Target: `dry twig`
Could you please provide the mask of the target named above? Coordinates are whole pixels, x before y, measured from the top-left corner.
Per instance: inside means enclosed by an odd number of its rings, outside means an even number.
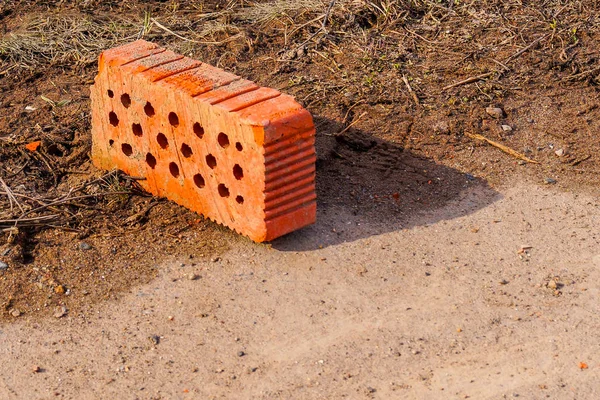
[[[506,146],[491,140],[487,138],[482,135],[465,132],[465,135],[473,139],[484,141],[493,146],[514,157],[520,159],[529,163],[538,164],[540,163],[536,161],[531,159],[530,159],[524,155]]]
[[[416,106],[419,107],[420,105],[419,100],[416,94],[413,90],[409,83],[409,82],[405,75],[404,76],[403,74],[402,79],[406,86]]]
[[[470,77],[466,79],[444,87],[442,90],[446,90],[459,86],[475,82],[486,78],[494,74],[495,70],[494,72],[490,72],[471,77]]]

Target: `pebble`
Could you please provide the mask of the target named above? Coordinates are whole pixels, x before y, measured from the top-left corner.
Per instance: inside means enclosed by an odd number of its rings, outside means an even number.
[[[238,357],[242,357],[246,355],[247,354],[243,351],[240,351],[237,353]]]
[[[497,119],[501,119],[504,115],[504,111],[500,108],[496,107],[487,107],[485,111],[486,111],[486,113],[492,117]]]
[[[544,180],[546,184],[556,184],[557,182],[557,180],[547,177],[549,178],[545,178],[545,180]]]
[[[66,292],[66,290],[64,286],[63,285],[59,285],[54,288],[54,292],[58,294],[65,294]]]
[[[188,276],[188,279],[193,281],[199,279],[200,277],[200,275],[194,273],[190,273]]]
[[[551,280],[547,283],[547,287],[551,289],[557,289],[558,286],[556,281],[552,280]]]
[[[32,368],[32,372],[37,373],[41,372],[41,368],[37,365],[34,365]]]
[[[58,306],[56,307],[55,307],[53,316],[56,318],[60,318],[66,315],[67,313],[67,308],[64,306]]]
[[[0,262],[0,270],[4,270],[8,269],[8,264],[4,262]]]
[[[565,153],[564,149],[561,148],[561,149],[556,150],[555,153],[558,157],[561,157],[565,155]]]
[[[506,132],[512,132],[512,130],[513,130],[511,126],[507,125],[501,125],[503,131]]]
[[[92,246],[89,244],[85,242],[81,242],[79,245],[80,250],[87,251],[92,249]]]
[[[154,345],[158,345],[160,342],[160,336],[156,335],[151,335],[150,334],[149,339]]]
[[[12,308],[14,309],[10,310],[10,314],[14,317],[15,317],[15,318],[20,316],[21,314],[20,310],[16,308]]]

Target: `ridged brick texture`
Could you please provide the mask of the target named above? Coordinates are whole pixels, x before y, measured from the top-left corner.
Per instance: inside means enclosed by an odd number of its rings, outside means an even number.
[[[149,192],[172,200],[259,242],[270,240],[313,223],[316,217],[314,126],[311,115],[292,98],[273,89],[259,87],[254,83],[201,62],[177,54],[151,43],[141,40],[103,52],[99,60],[99,72],[91,89],[92,113],[93,163],[103,169],[117,168],[132,176],[146,177],[140,183]]]

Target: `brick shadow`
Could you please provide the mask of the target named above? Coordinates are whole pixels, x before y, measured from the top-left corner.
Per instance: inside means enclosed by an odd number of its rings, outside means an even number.
[[[334,134],[344,129],[337,122],[321,117],[314,117],[317,128],[317,192],[318,200],[317,223],[311,226],[289,234],[272,242],[273,248],[283,251],[306,251],[361,239],[381,234],[468,215],[500,199],[501,195],[489,186],[486,181],[437,163],[429,159],[417,156],[396,144],[375,138],[371,133],[353,129],[340,136]]]

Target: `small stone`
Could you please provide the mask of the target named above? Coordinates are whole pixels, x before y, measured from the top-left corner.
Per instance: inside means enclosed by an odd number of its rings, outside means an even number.
[[[58,285],[54,288],[54,292],[58,294],[65,294],[66,292],[66,290],[64,286],[62,285]]]
[[[93,247],[89,244],[85,242],[81,242],[79,245],[80,250],[85,251],[93,249],[91,248]]]
[[[67,308],[64,306],[58,306],[56,307],[55,307],[53,315],[56,318],[60,318],[66,315],[67,313]]]
[[[503,131],[506,132],[512,132],[512,130],[513,130],[511,126],[507,125],[501,125]]]
[[[194,273],[190,273],[188,276],[188,279],[193,281],[199,279],[200,277],[200,275]]]
[[[0,271],[3,270],[9,269],[8,268],[8,264],[4,262],[1,262],[0,260]]]
[[[15,318],[20,316],[21,314],[20,310],[16,308],[14,308],[10,310],[10,314],[14,317],[15,317]]]
[[[38,365],[34,365],[32,368],[32,372],[37,373],[41,372],[42,370]]]
[[[504,112],[501,108],[495,107],[487,107],[485,111],[486,111],[487,114],[496,119],[500,119],[504,116]]]
[[[509,283],[507,280],[503,279],[499,281],[500,286],[501,285],[505,285]]]
[[[149,339],[154,345],[156,345],[160,344],[160,336],[156,335],[151,335],[150,334]]]
[[[555,280],[551,280],[547,283],[547,287],[551,289],[557,289],[558,285],[556,281]]]
[[[240,351],[237,353],[238,357],[242,357],[246,355],[247,354],[243,351]]]
[[[217,262],[221,261],[221,258],[219,257],[215,257],[211,259],[211,262]]]
[[[449,125],[447,121],[440,121],[433,125],[433,127],[434,133],[439,134],[446,135],[450,133],[450,129]]]
[[[545,178],[545,180],[544,180],[546,184],[556,184],[557,182],[557,180],[547,177],[549,178]]]
[[[565,153],[564,149],[561,148],[561,149],[556,150],[555,153],[558,157],[561,157],[565,155]]]

